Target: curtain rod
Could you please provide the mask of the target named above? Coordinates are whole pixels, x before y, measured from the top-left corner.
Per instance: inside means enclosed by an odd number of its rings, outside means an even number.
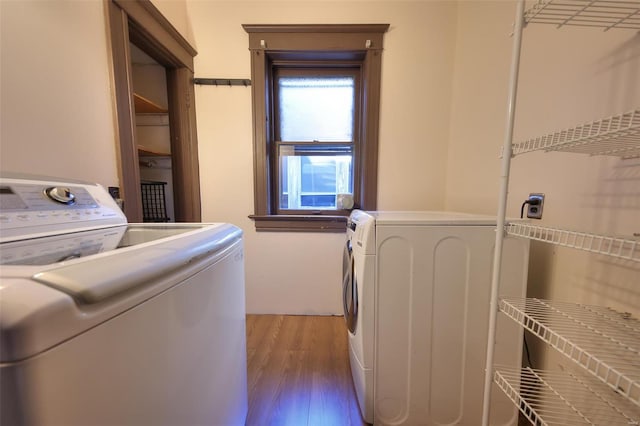
[[[203,85],[228,86],[244,86],[246,87],[251,85],[251,79],[231,79],[209,78],[194,78],[193,80],[194,84]]]

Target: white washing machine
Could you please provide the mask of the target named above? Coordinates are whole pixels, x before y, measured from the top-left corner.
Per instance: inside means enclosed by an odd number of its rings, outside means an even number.
[[[485,358],[489,311],[489,303],[496,221],[494,217],[450,212],[369,212],[354,210],[348,221],[344,263],[343,297],[346,322],[349,329],[349,344],[352,375],[364,421],[378,425],[459,425],[476,426],[481,423]],[[529,250],[528,240],[506,238],[500,295],[525,297]],[[520,367],[522,350],[522,330],[510,321],[501,319],[497,326],[496,363]],[[502,393],[495,391],[491,409],[491,425],[517,425],[518,409]]]
[[[100,186],[75,181],[0,175],[0,425],[244,425],[247,407],[243,240],[240,228],[227,224],[129,224],[109,194]]]

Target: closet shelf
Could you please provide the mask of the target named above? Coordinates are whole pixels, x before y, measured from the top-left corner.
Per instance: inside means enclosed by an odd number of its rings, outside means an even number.
[[[133,94],[134,100],[134,109],[137,114],[164,114],[168,113],[168,109],[159,105],[152,101],[136,93]]]
[[[155,150],[153,150],[147,147],[142,145],[137,145],[138,151],[138,156],[141,157],[170,157],[172,153],[168,152],[162,152]]]
[[[609,308],[544,300],[535,299],[501,299],[499,306],[501,311],[517,323],[595,376],[619,394],[624,396],[640,408],[640,322],[626,314],[619,313]]]
[[[543,136],[527,140],[513,145],[513,155],[539,150],[583,153],[593,155],[606,155],[627,158],[640,157],[640,108],[629,112],[589,123]]]
[[[640,408],[624,400],[616,399],[616,393],[603,384],[589,378],[568,372],[555,372],[536,370],[530,368],[518,369],[500,368],[499,365],[494,374],[494,381],[519,408],[522,413],[535,425],[550,425],[567,426],[582,425],[619,426],[640,425]]]
[[[640,29],[640,6],[637,0],[538,0],[536,4],[524,12],[524,19],[526,23],[533,23],[552,24],[558,27],[566,26],[581,26],[602,28],[606,31],[612,28],[633,29]]]
[[[640,240],[614,237],[554,228],[545,227],[516,222],[507,224],[507,233],[511,235],[523,237],[533,240],[551,243],[561,246],[573,248],[593,253],[611,256],[616,258],[640,262]]]

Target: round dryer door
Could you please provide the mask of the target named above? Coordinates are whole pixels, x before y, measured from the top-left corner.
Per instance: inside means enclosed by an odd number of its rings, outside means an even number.
[[[353,248],[352,250],[351,240],[347,240],[343,256],[343,305],[345,321],[346,321],[348,329],[351,333],[355,333],[357,324],[358,302],[357,281],[354,266]]]

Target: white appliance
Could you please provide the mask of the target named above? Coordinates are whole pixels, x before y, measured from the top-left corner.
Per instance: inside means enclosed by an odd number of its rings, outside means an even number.
[[[367,212],[354,210],[348,220],[344,264],[343,296],[346,322],[349,329],[349,344],[352,375],[364,421],[378,425],[457,425],[478,426],[482,417],[482,401],[492,263],[496,221],[495,217],[448,212]],[[507,237],[503,265],[501,295],[525,296],[529,250],[528,241]],[[500,364],[521,366],[522,334],[516,325],[506,321],[498,325],[496,356]],[[494,398],[492,409],[492,425],[517,425],[517,409],[504,395]]]
[[[247,409],[243,245],[241,229],[228,224],[130,224],[107,192],[100,186],[74,181],[3,175],[0,181],[0,425],[244,425]]]

